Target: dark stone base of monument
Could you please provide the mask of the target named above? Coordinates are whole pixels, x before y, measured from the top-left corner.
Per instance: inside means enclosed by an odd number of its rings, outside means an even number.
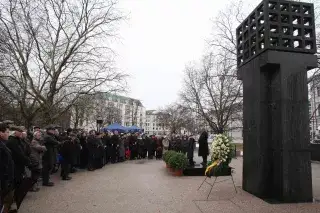
[[[220,176],[230,176],[232,172],[232,168],[228,167],[227,168],[223,168],[219,170],[217,170],[213,172],[213,176],[219,177]]]
[[[320,144],[311,144],[311,160],[316,161],[320,161]]]
[[[317,67],[317,57],[314,55],[317,51],[314,5],[309,3],[283,0],[263,0],[238,27],[236,32],[237,40],[237,53],[238,75],[243,82],[243,139],[244,143],[243,150],[243,189],[259,197],[284,202],[313,202],[312,190],[311,159],[309,125],[309,109],[307,75],[307,71]]]
[[[184,175],[187,176],[204,176],[205,174],[206,167],[203,167],[201,164],[197,163],[193,166],[190,166],[186,168],[183,172]]]
[[[243,83],[243,125],[244,143],[243,150],[244,154],[243,159],[243,189],[252,194],[263,199],[275,200],[281,202],[289,203],[304,202],[313,202],[312,190],[311,157],[309,131],[307,70],[316,67],[317,63],[316,56],[305,54],[267,50],[246,64],[239,68],[238,73]]]

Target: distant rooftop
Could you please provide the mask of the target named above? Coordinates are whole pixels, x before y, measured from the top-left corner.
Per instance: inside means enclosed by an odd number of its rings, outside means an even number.
[[[143,107],[143,105],[141,101],[140,100],[129,97],[124,96],[116,94],[114,94],[107,92],[98,92],[100,93],[96,93],[96,95],[102,95],[102,94],[107,98],[115,101],[118,100],[121,102],[125,102],[129,101],[130,102],[134,102],[138,104],[138,105]]]
[[[156,110],[147,110],[146,113],[148,115],[154,115],[158,114],[158,111]]]

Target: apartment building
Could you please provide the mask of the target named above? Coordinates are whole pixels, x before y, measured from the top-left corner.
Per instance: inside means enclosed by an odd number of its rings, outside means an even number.
[[[310,133],[312,137],[312,139],[315,135],[319,135],[320,125],[320,86],[319,82],[320,78],[319,76],[317,77],[315,77],[313,81],[310,82],[309,87],[309,107]]]
[[[86,111],[85,116],[82,123],[79,127],[85,129],[96,129],[97,125],[97,120],[103,120],[103,127],[113,123],[118,123],[124,126],[130,126],[135,125],[141,128],[145,128],[146,112],[145,108],[140,100],[129,97],[107,93],[99,93],[93,95],[92,103],[87,103],[92,106]]]
[[[144,129],[146,134],[151,135],[166,135],[170,133],[170,130],[166,128],[164,124],[160,122],[159,121],[157,118],[159,112],[155,110],[147,110],[146,113],[146,120],[145,127]]]

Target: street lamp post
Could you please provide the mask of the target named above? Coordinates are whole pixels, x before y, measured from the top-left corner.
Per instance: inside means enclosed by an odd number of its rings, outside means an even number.
[[[98,117],[96,122],[97,124],[97,132],[101,133],[100,132],[101,126],[102,126],[103,120],[101,117]]]

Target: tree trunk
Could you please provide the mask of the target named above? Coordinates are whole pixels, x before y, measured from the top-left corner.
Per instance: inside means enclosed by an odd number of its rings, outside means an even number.
[[[33,118],[26,118],[25,121],[25,127],[28,129],[26,130],[31,130],[33,126]]]
[[[47,109],[44,113],[45,118],[44,116],[43,120],[44,118],[44,124],[47,125],[53,124],[54,121],[51,115],[50,111],[47,111]]]
[[[74,128],[77,129],[78,128],[80,116],[78,115],[80,114],[79,111],[78,106],[75,106],[75,117]]]

